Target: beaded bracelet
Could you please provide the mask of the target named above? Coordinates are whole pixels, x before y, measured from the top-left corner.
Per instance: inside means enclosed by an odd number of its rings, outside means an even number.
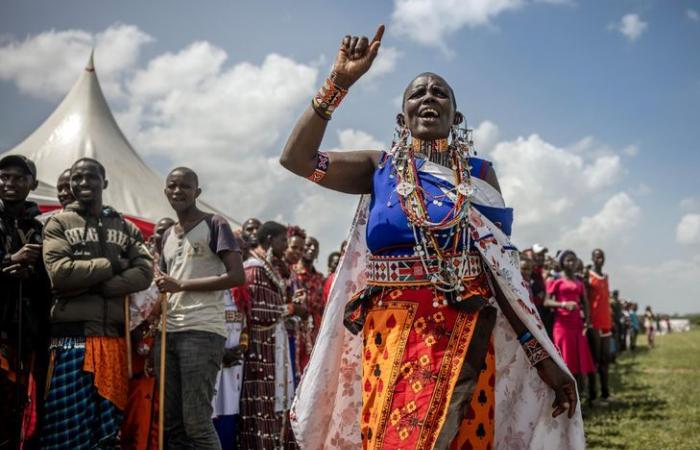
[[[533,337],[529,330],[527,330],[524,332],[517,338],[519,342],[521,345]]]
[[[329,167],[330,160],[328,154],[325,152],[317,152],[317,158],[316,167],[313,173],[306,178],[316,183],[320,183],[323,178],[324,178]]]
[[[331,78],[327,78],[318,92],[312,99],[312,106],[315,112],[324,120],[330,120],[333,113],[347,93],[349,91],[341,87],[334,83]]]
[[[533,336],[522,344],[524,350],[530,363],[533,367],[540,362],[550,357],[547,352]]]

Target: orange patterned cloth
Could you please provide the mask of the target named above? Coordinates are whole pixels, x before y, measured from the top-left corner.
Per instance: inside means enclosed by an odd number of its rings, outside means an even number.
[[[95,386],[99,395],[113,403],[119,410],[124,411],[127,405],[128,387],[128,380],[126,350],[126,343],[124,337],[88,336],[86,338],[83,368],[84,371],[93,373]]]
[[[489,344],[491,328],[484,330],[476,325],[483,310],[469,313],[445,306],[433,306],[434,290],[428,287],[386,289],[370,300],[363,328],[363,402],[360,425],[364,449],[429,449],[458,441],[453,437],[458,434],[464,445],[451,448],[468,448],[467,439],[471,439],[475,448],[488,448],[480,444],[493,443],[493,392],[495,381],[493,377],[493,352],[486,358],[488,374],[465,367],[469,352],[482,355],[478,364],[482,366]],[[471,293],[489,298],[488,285],[473,282],[470,287]],[[477,329],[489,333],[474,342],[483,342],[482,348],[475,350],[471,343]],[[473,391],[478,405],[470,407]],[[487,418],[490,412],[491,422],[483,419],[484,406]]]
[[[490,339],[484,366],[479,375],[478,380],[471,402],[457,434],[450,447],[451,450],[491,450],[494,444],[495,414],[495,353],[493,343],[493,338]]]

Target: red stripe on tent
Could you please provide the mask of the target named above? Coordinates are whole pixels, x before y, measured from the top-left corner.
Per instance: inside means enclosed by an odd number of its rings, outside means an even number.
[[[141,232],[144,239],[148,239],[153,233],[154,227],[154,223],[146,220],[128,215],[125,214],[124,217],[136,226]],[[42,213],[45,213],[59,209],[60,209],[60,205],[53,205],[43,204],[38,206]]]

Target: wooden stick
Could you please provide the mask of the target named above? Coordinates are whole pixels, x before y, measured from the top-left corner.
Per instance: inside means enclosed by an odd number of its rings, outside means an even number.
[[[160,296],[161,308],[161,334],[160,357],[159,380],[158,425],[158,446],[159,450],[164,450],[164,418],[165,380],[166,372],[165,368],[166,364],[166,326],[167,304],[167,294],[161,292]]]
[[[125,335],[126,351],[127,367],[128,379],[131,379],[133,374],[132,365],[132,351],[130,329],[130,297],[126,294],[124,303],[125,323]]]

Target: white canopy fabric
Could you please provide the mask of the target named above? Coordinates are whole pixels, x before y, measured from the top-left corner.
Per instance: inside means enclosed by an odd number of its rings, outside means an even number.
[[[104,193],[104,203],[124,214],[154,223],[162,217],[173,217],[174,213],[163,194],[164,182],[162,177],[146,165],[127,140],[111,112],[100,86],[91,54],[86,68],[64,99],[46,121],[21,143],[1,156],[8,154],[22,154],[36,163],[39,186],[29,198],[41,205],[56,205],[56,182],[60,173],[81,157],[89,157],[100,161],[105,167],[109,184]],[[199,206],[204,210],[217,213],[227,218],[232,225],[240,225],[235,220],[200,201]]]

